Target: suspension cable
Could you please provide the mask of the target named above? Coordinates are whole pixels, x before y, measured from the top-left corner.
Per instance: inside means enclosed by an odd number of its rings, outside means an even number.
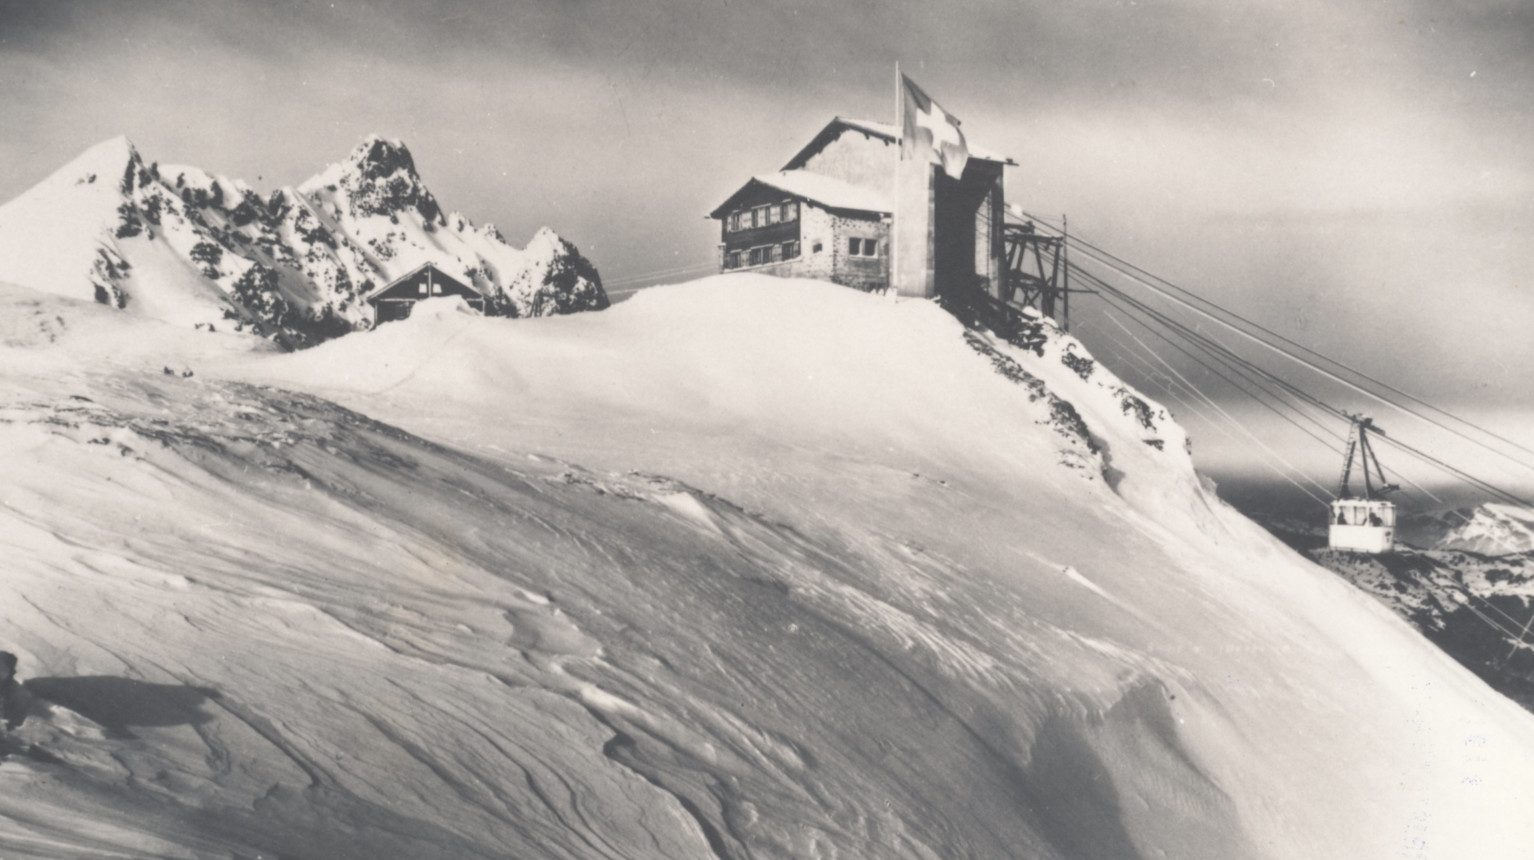
[[[1411,401],[1520,450],[1534,454],[1534,450],[1499,435],[1374,378],[1343,363],[1317,352],[1136,266],[1080,238],[1078,233],[1070,237],[1092,259],[1115,270],[1168,299],[1236,332],[1262,346],[1375,400],[1448,432],[1531,471],[1534,466],[1417,410],[1397,402],[1333,371],[1257,335],[1201,306],[1205,305],[1298,350]],[[1025,216],[1057,232],[1061,229],[1046,220],[1025,212]]]

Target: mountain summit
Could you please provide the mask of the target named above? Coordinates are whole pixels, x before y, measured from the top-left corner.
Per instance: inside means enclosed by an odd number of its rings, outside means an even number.
[[[415,168],[414,160],[404,142],[370,135],[361,142],[342,163],[332,165],[300,186],[299,191],[306,199],[319,200],[326,191],[338,195],[349,204],[345,213],[351,217],[390,216],[411,212],[438,226],[446,226],[446,221],[436,200],[421,180]]]
[[[364,297],[396,278],[428,261],[485,293],[488,314],[532,316],[606,308],[608,301],[596,269],[572,244],[543,228],[525,252],[509,245],[493,226],[477,227],[461,213],[445,213],[416,170],[414,159],[403,142],[371,134],[344,159],[295,187],[284,187],[264,198],[247,184],[192,167],[147,164],[124,136],[98,144],[16,199],[0,207],[0,280],[100,303],[174,323],[255,331],[291,346],[306,346],[371,324]]]

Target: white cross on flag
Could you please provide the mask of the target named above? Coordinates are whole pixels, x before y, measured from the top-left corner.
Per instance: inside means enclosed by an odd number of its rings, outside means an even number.
[[[957,119],[945,111],[909,78],[901,74],[903,96],[901,158],[908,160],[924,160],[934,164],[941,164],[945,173],[956,180],[961,178],[969,156],[966,143]]]

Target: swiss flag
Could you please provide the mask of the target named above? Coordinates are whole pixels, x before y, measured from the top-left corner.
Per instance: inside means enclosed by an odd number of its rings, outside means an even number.
[[[901,158],[907,160],[924,160],[934,164],[941,164],[945,173],[956,180],[961,178],[969,156],[966,143],[957,119],[945,111],[916,84],[901,73],[903,96]]]

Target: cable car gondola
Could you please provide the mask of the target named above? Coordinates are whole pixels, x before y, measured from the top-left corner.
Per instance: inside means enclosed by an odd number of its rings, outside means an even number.
[[[1329,545],[1330,549],[1367,553],[1383,553],[1392,551],[1396,522],[1396,506],[1381,497],[1399,488],[1387,482],[1368,439],[1369,432],[1384,434],[1368,417],[1350,415],[1352,423],[1347,443],[1337,499],[1330,504]],[[1362,497],[1354,497],[1349,486],[1355,450],[1362,467],[1364,493]],[[1371,478],[1371,467],[1379,482],[1377,488]]]

